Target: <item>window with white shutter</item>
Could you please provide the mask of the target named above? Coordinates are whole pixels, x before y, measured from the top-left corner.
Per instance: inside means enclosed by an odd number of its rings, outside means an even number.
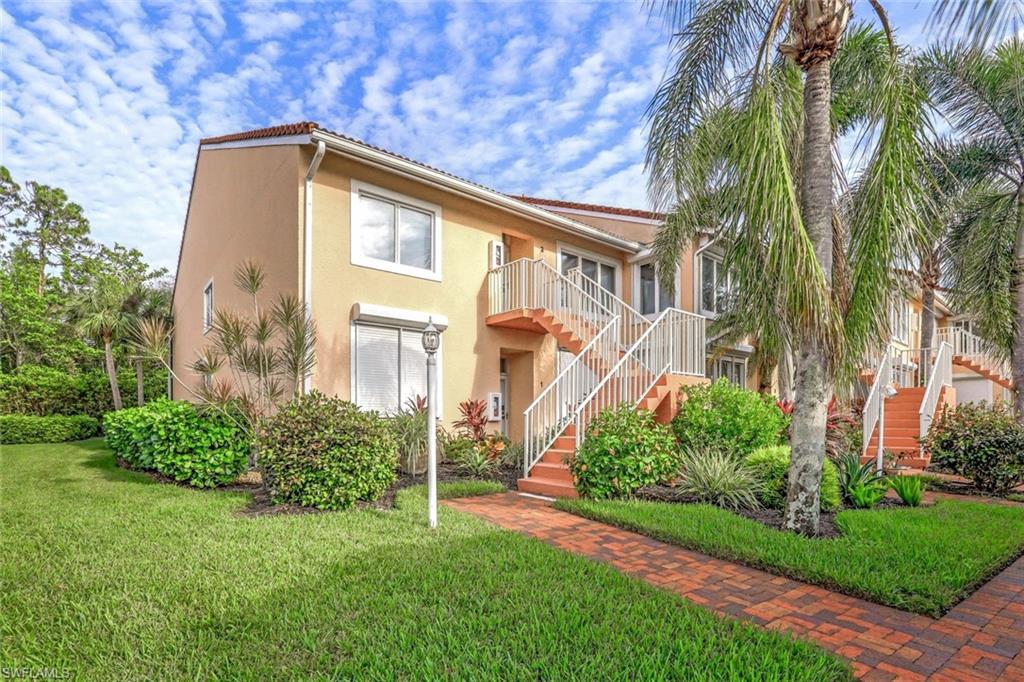
[[[426,354],[422,347],[422,334],[419,330],[354,323],[352,357],[353,379],[353,401],[362,408],[391,415],[405,408],[418,396],[425,398],[427,393]]]

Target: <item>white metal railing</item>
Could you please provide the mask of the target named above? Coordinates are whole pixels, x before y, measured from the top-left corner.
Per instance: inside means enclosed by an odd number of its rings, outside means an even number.
[[[948,327],[936,330],[934,338],[936,344],[945,343],[950,344],[952,356],[960,356],[985,367],[1007,380],[1011,378],[1009,362],[992,352],[990,344],[980,337],[965,329],[958,327]]]
[[[953,349],[950,344],[943,341],[939,345],[922,400],[919,413],[919,436],[923,438],[928,433],[943,387],[952,386],[952,354]]]
[[[891,384],[891,346],[883,352],[876,368],[873,384],[864,405],[862,416],[863,428],[862,454],[866,454],[876,426],[882,421],[880,428],[884,426],[884,418],[881,417],[885,398],[883,390]],[[880,437],[879,441],[880,451],[882,442]]]
[[[621,321],[620,330],[620,340],[623,349],[629,349],[651,325],[651,321],[620,298],[583,273],[580,267],[572,268],[567,274],[567,277],[614,314],[620,317]]]
[[[611,322],[602,328],[526,409],[524,415],[524,477],[531,469],[566,428],[577,411],[608,371],[619,359],[620,318],[614,317]]]
[[[622,356],[578,407],[574,418],[576,445],[580,443],[591,420],[604,410],[626,403],[636,407],[665,373],[704,376],[705,362],[705,320],[702,316],[672,308],[664,311]]]
[[[586,343],[610,322],[614,314],[578,285],[562,275],[542,259],[520,259],[491,270],[488,275],[489,305],[489,314],[493,315],[518,310],[544,310],[550,313],[560,322],[568,327]]]
[[[890,346],[887,351],[890,357],[891,379],[892,383],[901,388],[908,388],[923,387],[928,384],[930,377],[936,350],[930,348],[926,349],[919,349],[915,348],[901,349]]]

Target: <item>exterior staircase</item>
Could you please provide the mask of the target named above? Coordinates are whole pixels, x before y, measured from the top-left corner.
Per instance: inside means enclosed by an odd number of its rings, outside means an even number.
[[[524,474],[517,484],[522,492],[557,497],[576,497],[572,476],[568,466],[591,419],[605,409],[626,403],[655,412],[657,419],[667,421],[674,416],[677,390],[681,380],[704,380],[704,318],[676,309],[666,310],[653,322],[576,270],[564,276],[542,260],[521,259],[494,269],[489,274],[490,309],[486,324],[517,328],[550,334],[576,356],[536,398],[524,413]]]
[[[954,327],[938,329],[936,336],[938,340],[948,343],[952,348],[952,364],[965,368],[1007,389],[1013,389],[1013,384],[1009,364],[991,353],[988,346],[983,339],[965,329]]]
[[[943,342],[939,348],[922,352],[917,349],[900,351],[888,348],[873,375],[874,381],[864,409],[862,463],[878,461],[880,436],[884,453],[894,457],[897,467],[925,469],[930,461],[930,454],[925,451],[921,443],[934,419],[941,413],[943,405],[952,400],[952,346]]]

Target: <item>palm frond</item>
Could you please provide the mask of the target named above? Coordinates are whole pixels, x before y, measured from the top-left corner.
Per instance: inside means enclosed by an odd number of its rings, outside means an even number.
[[[252,296],[256,296],[262,288],[265,280],[265,274],[262,266],[255,262],[250,260],[246,260],[237,267],[234,274],[234,282],[237,288],[246,293]]]
[[[980,47],[1000,38],[1008,33],[1015,34],[1024,26],[1024,0],[937,0],[929,18],[929,28],[945,31],[948,36],[961,31],[972,38],[973,44]]]

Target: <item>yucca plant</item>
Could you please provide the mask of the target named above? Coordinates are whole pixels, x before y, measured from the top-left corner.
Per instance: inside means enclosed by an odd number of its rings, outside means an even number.
[[[727,453],[714,450],[698,449],[685,452],[681,455],[676,488],[679,493],[691,499],[729,509],[755,509],[760,507],[757,495],[763,485],[753,470],[744,465],[742,459],[732,456]]]
[[[262,266],[247,260],[236,269],[234,284],[251,298],[251,308],[246,315],[226,308],[216,310],[209,334],[210,344],[198,349],[190,368],[202,381],[194,388],[174,373],[168,361],[168,342],[172,328],[162,319],[141,320],[135,327],[136,346],[140,354],[159,360],[175,379],[203,403],[240,416],[248,433],[256,435],[264,419],[274,412],[278,405],[301,394],[304,380],[315,367],[316,325],[294,295],[280,293],[268,310],[261,305],[259,297],[265,278]],[[257,466],[255,450],[250,457],[250,466]]]
[[[924,492],[926,488],[925,482],[917,476],[895,476],[889,479],[888,484],[897,494],[906,505],[913,507],[919,506],[923,500]]]
[[[852,492],[855,488],[880,484],[884,480],[884,476],[876,471],[874,462],[869,461],[862,464],[858,453],[850,452],[836,459],[836,464],[838,472],[840,491],[845,501],[852,502]]]

